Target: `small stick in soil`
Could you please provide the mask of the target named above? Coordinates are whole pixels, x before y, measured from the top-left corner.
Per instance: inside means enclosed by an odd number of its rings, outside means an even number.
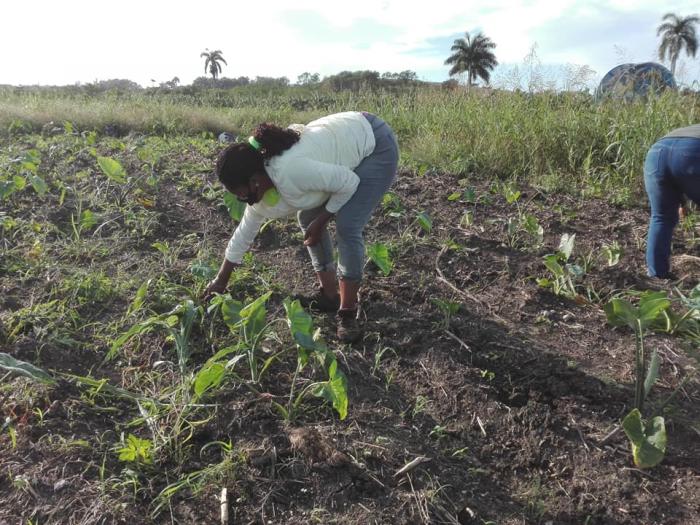
[[[621,425],[616,425],[614,429],[610,432],[600,441],[599,445],[602,446],[606,445],[609,442],[619,433],[622,428]]]
[[[420,464],[431,460],[432,459],[424,456],[419,456],[414,459],[405,465],[394,474],[394,477],[400,476],[400,475],[408,472],[413,469]]]
[[[479,416],[476,416],[476,420],[484,437],[488,436],[487,435],[487,434],[484,427],[482,422]]]
[[[221,491],[220,500],[220,505],[221,525],[229,525],[229,510],[228,499],[227,488],[223,487]]]
[[[468,352],[471,354],[472,351],[470,347],[461,339],[455,335],[455,334],[448,330],[445,330],[445,333],[452,339],[459,343],[461,347],[462,347]]]

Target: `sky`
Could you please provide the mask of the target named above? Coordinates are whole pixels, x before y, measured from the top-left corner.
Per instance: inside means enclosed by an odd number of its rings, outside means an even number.
[[[5,2],[2,8],[3,22],[0,32],[0,84],[23,85],[64,85],[125,77],[147,87],[178,77],[183,85],[204,74],[204,59],[199,56],[205,49],[220,50],[227,62],[221,75],[233,78],[244,76],[288,77],[293,84],[304,71],[327,76],[344,70],[415,71],[422,81],[447,81],[449,68],[443,64],[455,39],[480,30],[496,44],[495,55],[500,64],[491,80],[499,83],[516,69],[522,74],[524,59],[533,49],[545,75],[561,76],[567,64],[593,68],[596,81],[618,63],[655,60],[659,40],[655,31],[665,13],[671,11],[682,16],[700,13],[699,0],[682,0],[669,4],[655,0],[426,0],[418,1],[380,0],[296,0],[167,2],[159,0],[122,0],[115,2],[72,0],[26,0]],[[681,58],[676,79],[687,85],[700,80],[700,52],[695,59]]]

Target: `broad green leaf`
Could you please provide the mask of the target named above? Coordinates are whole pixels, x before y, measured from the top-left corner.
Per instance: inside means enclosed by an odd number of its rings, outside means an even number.
[[[269,291],[248,304],[240,310],[240,315],[243,325],[246,339],[250,341],[259,335],[266,323],[266,316],[267,312],[265,304],[273,292]]]
[[[29,182],[31,182],[35,192],[40,196],[38,197],[43,197],[49,189],[48,184],[47,186],[46,181],[37,175],[29,175]]]
[[[423,230],[427,233],[431,233],[433,224],[431,219],[429,215],[425,212],[420,212],[417,216],[418,222]]]
[[[190,270],[193,275],[198,278],[205,281],[211,280],[217,273],[217,269],[211,266],[204,261],[196,261],[190,266]]]
[[[208,366],[210,364],[221,360],[222,358],[227,356],[240,350],[239,346],[233,345],[235,346],[224,347],[226,348],[221,349],[215,353],[212,357],[208,359],[204,366]]]
[[[152,247],[156,249],[163,254],[166,255],[168,254],[170,248],[168,243],[166,242],[162,242],[158,241],[151,244]]]
[[[225,323],[232,331],[236,331],[241,320],[241,316],[240,313],[243,307],[241,302],[228,297],[221,303],[221,312]]]
[[[372,262],[377,265],[384,275],[387,276],[391,273],[392,267],[392,263],[388,248],[384,243],[375,243],[367,246],[367,255]]]
[[[566,233],[561,236],[558,250],[562,253],[566,261],[570,258],[574,248],[575,238],[576,234],[570,234]]]
[[[296,343],[303,348],[310,350],[315,349],[315,343],[313,339],[313,323],[311,317],[303,308],[298,300],[291,301],[288,297],[284,302],[284,306],[287,318],[287,322],[291,333]]]
[[[517,190],[513,191],[512,189],[508,188],[505,193],[505,197],[508,204],[511,204],[519,200],[521,196],[521,192]]]
[[[559,262],[559,257],[555,254],[551,254],[544,257],[544,261],[545,267],[553,273],[555,277],[559,277],[564,275],[564,269]]]
[[[462,192],[453,192],[447,197],[448,201],[457,201],[462,196]]]
[[[337,412],[341,420],[346,419],[348,408],[347,383],[346,376],[339,370],[337,370],[337,362],[334,360],[329,369],[329,380],[319,385],[314,391],[314,395],[322,398],[329,402]]]
[[[5,181],[0,181],[0,200],[7,198],[15,192],[22,189],[26,183],[25,179],[23,177],[16,175],[11,180]]]
[[[73,134],[74,130],[73,124],[69,121],[64,121],[63,125],[64,129],[64,132],[67,134]]]
[[[194,386],[195,396],[200,397],[209,389],[217,387],[222,382],[226,369],[224,363],[214,362],[205,367],[198,372],[195,378]]]
[[[644,397],[648,396],[649,392],[659,376],[660,359],[656,350],[652,352],[646,377],[644,381]]]
[[[639,318],[639,313],[638,309],[634,307],[626,300],[618,298],[615,298],[603,306],[609,323],[614,326],[621,326],[626,325],[636,331],[637,327],[637,321]]]
[[[224,203],[229,213],[230,217],[235,220],[240,222],[244,214],[246,206],[246,203],[239,201],[231,192],[225,192],[223,197]]]
[[[274,188],[270,188],[263,194],[262,200],[265,204],[271,207],[275,206],[280,200],[280,195],[278,191]]]
[[[670,307],[670,301],[667,297],[666,292],[660,291],[658,292],[646,293],[640,298],[639,305],[639,318],[642,324],[642,328],[645,328],[652,324],[659,316],[664,311]]]
[[[578,279],[582,278],[585,274],[584,269],[580,265],[571,263],[566,263],[565,267],[568,273],[575,278]]]
[[[55,381],[47,372],[42,369],[37,367],[33,364],[18,360],[6,353],[0,353],[0,368],[5,369],[15,374],[21,375],[43,383],[54,383]]]
[[[667,441],[664,418],[660,416],[655,417],[649,422],[645,423],[642,419],[641,413],[635,408],[625,417],[622,423],[622,427],[631,443],[633,454],[633,459],[636,466],[640,468],[649,468],[655,466],[663,460],[665,453]]]
[[[13,181],[15,186],[18,191],[24,189],[26,185],[26,179],[20,175],[16,175],[13,177]]]
[[[118,183],[125,183],[127,174],[121,164],[117,160],[107,157],[98,156],[97,159],[98,164],[105,175],[112,180]]]

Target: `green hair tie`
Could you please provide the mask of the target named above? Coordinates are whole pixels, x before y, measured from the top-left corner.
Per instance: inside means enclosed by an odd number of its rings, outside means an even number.
[[[262,147],[260,143],[252,136],[248,137],[248,142],[256,151],[260,151],[261,147]]]

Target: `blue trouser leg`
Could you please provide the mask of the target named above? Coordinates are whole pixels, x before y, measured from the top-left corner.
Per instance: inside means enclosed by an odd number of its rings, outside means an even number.
[[[368,119],[373,128],[376,144],[374,151],[359,164],[354,171],[361,180],[353,197],[336,213],[336,238],[338,246],[338,273],[340,278],[359,282],[362,278],[365,254],[363,231],[373,211],[395,178],[399,155],[398,145],[392,129],[381,119],[373,115],[367,115]]]
[[[678,222],[678,208],[684,194],[696,203],[700,203],[700,139],[686,138],[664,138],[653,145],[646,156],[644,170],[645,189],[648,195],[651,207],[646,256],[649,276],[668,277],[670,270],[670,255],[673,229]]]

